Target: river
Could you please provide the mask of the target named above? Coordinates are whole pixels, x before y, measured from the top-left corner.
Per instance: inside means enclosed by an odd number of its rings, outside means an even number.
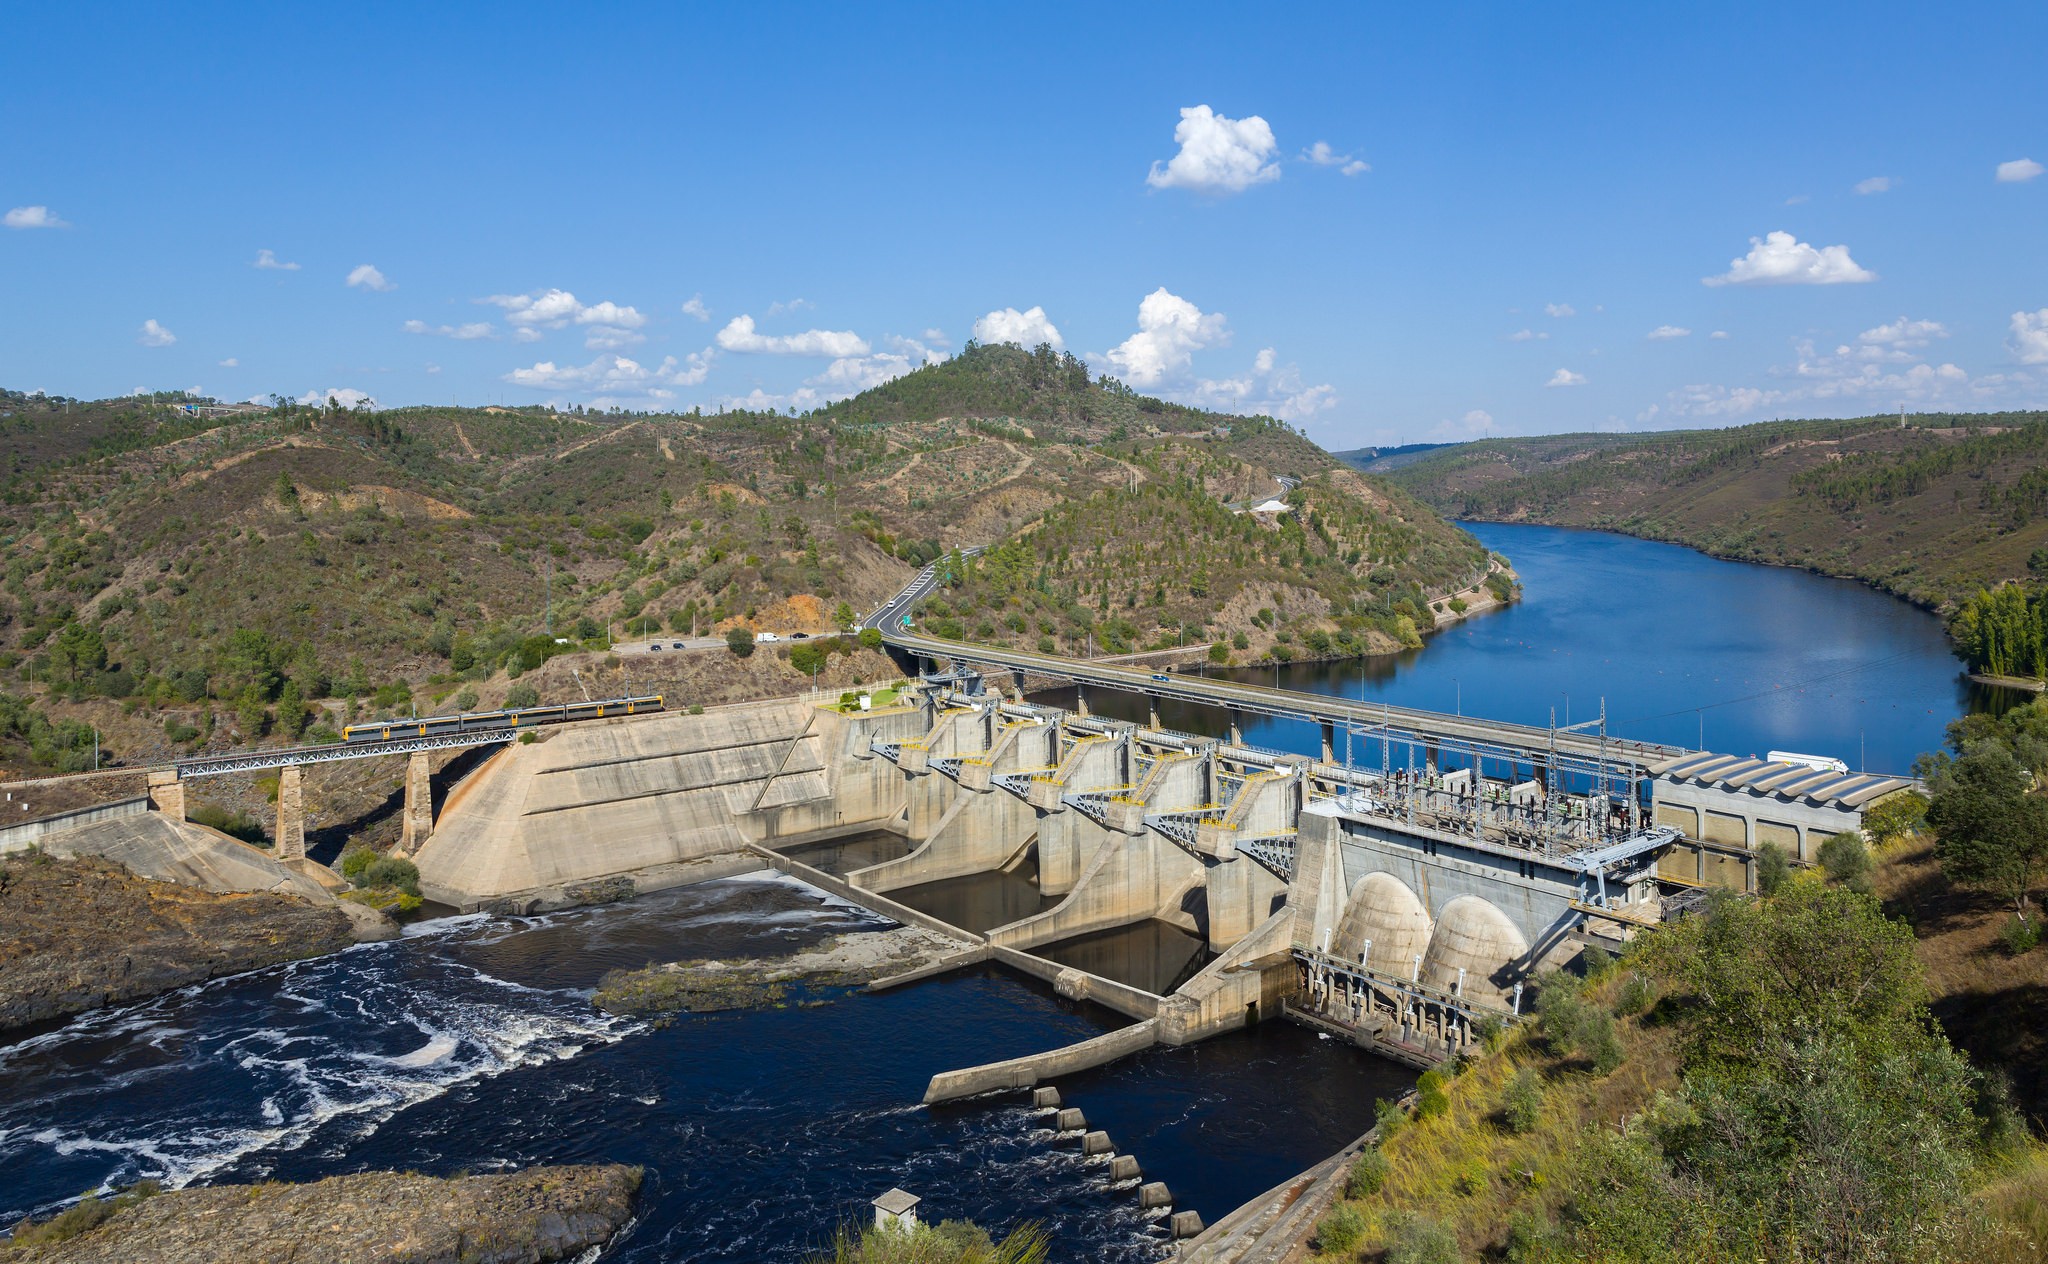
[[[1604,699],[1611,734],[1744,756],[1784,750],[1837,757],[1852,769],[1909,774],[1916,757],[1941,745],[1948,722],[1972,710],[2001,710],[2032,695],[1971,683],[1934,615],[1866,586],[1799,570],[1719,560],[1687,548],[1602,532],[1524,525],[1465,523],[1484,544],[1509,558],[1525,585],[1524,599],[1449,626],[1416,650],[1376,658],[1212,670],[1213,674],[1296,689],[1542,726],[1595,719]],[[1245,740],[1274,749],[1315,754],[1320,735],[1306,724],[1252,719]],[[1223,732],[1216,712],[1168,703],[1160,712],[1167,727],[1208,734]],[[1094,705],[1105,714],[1143,720],[1142,702],[1110,694]]]
[[[1054,1259],[1159,1260],[1167,1246],[1160,1223],[1013,1095],[928,1109],[918,1103],[931,1074],[1086,1039],[1126,1020],[992,967],[880,995],[821,992],[785,1009],[644,1023],[601,1015],[587,998],[605,970],[679,958],[787,952],[831,934],[885,924],[796,881],[761,874],[536,919],[457,918],[418,926],[403,940],[222,980],[105,1013],[0,1048],[0,1224],[52,1210],[87,1190],[153,1176],[171,1183],[300,1180],[371,1168],[486,1171],[546,1162],[627,1161],[650,1169],[639,1220],[612,1258],[635,1261],[799,1259],[893,1184],[923,1195],[927,1217],[971,1217],[998,1229],[1034,1218],[1054,1231]],[[1514,560],[1528,598],[1444,631],[1420,653],[1278,669],[1282,685],[1530,722],[1593,717],[1604,694],[1614,733],[1685,744],[1742,753],[1791,748],[1895,772],[1941,741],[1943,724],[1963,710],[2012,700],[1968,685],[1931,615],[1848,582],[1704,558],[1685,549],[1590,532],[1475,524],[1475,535]],[[1396,1095],[1413,1074],[1278,1021],[1186,1049],[1155,1049],[1061,1083],[1068,1099],[1208,1221],[1328,1154],[1369,1127],[1375,1097]],[[1269,721],[1250,740],[1286,749],[1314,750],[1313,731]],[[1162,945],[1075,943],[1088,957],[1166,961]],[[1218,717],[1184,708],[1165,714],[1171,727],[1213,731]]]

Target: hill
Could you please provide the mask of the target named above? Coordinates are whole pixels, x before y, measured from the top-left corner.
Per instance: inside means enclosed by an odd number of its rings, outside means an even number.
[[[2005,413],[1892,417],[1762,423],[1729,429],[1637,435],[1583,434],[1481,441],[1428,455],[1390,477],[1429,505],[1456,517],[1594,527],[1683,544],[1731,559],[1797,566],[1861,580],[1930,608],[1954,614],[1980,591],[2033,574],[2030,561],[2048,541],[2047,413]]]
[[[1458,445],[1443,443],[1415,443],[1383,448],[1364,448],[1331,454],[1338,460],[1359,470],[1370,473],[1388,473],[1420,460],[1430,452]]]
[[[1480,585],[1492,564],[1478,544],[1398,488],[1352,473],[1296,432],[1272,419],[1226,417],[1142,397],[1062,356],[983,346],[803,417],[747,412],[632,415],[521,409],[274,407],[216,417],[186,397],[77,401],[7,394],[0,415],[0,668],[33,689],[0,707],[0,761],[71,770],[111,756],[133,763],[266,738],[316,736],[356,717],[495,705],[517,686],[562,701],[590,690],[666,684],[683,701],[728,701],[876,678],[893,670],[879,654],[830,638],[945,550],[999,545],[990,558],[1031,557],[1032,599],[1012,566],[997,634],[1027,605],[1045,635],[1068,647],[1109,639],[1240,633],[1242,655],[1392,646],[1452,612],[1449,594]],[[737,627],[812,634],[812,645],[737,660],[624,661],[607,656],[613,638],[659,631],[710,634]],[[1287,513],[1232,514],[1226,503],[1257,503],[1283,493],[1294,482]]]

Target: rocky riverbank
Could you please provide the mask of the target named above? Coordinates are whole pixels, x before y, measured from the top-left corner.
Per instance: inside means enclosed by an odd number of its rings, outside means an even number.
[[[681,1012],[699,1013],[775,1007],[786,1003],[788,983],[825,987],[851,987],[912,970],[973,946],[921,927],[903,926],[891,930],[830,937],[811,949],[782,958],[734,961],[696,960],[653,965],[637,970],[614,970],[601,979],[593,1001],[601,1008],[616,1015],[648,1015]]]
[[[291,1260],[346,1264],[528,1264],[570,1259],[609,1241],[632,1216],[632,1202],[643,1172],[635,1166],[539,1167],[516,1173],[438,1179],[408,1173],[370,1172],[334,1177],[309,1184],[224,1185],[134,1198],[101,1220],[93,1203],[17,1232],[16,1240],[0,1243],[0,1259],[12,1264],[263,1264]]]
[[[139,877],[117,862],[85,854],[67,860],[40,854],[16,855],[0,864],[0,1031],[149,996],[208,979],[340,950],[354,942],[350,918],[334,905],[320,906],[293,896],[269,894],[217,894]]]

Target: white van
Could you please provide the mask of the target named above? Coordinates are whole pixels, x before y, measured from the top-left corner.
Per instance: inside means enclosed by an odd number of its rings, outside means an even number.
[[[763,632],[756,635],[755,639],[757,643],[771,643],[779,641],[781,638],[777,634],[770,632]]]

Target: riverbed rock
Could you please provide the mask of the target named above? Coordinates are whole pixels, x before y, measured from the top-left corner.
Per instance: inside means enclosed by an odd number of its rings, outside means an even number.
[[[139,877],[118,862],[87,854],[69,858],[16,854],[0,865],[0,1031],[73,1013],[139,999],[204,980],[339,950],[355,942],[349,918],[331,904],[317,905],[300,897],[266,893],[217,894]]]
[[[79,1237],[0,1250],[6,1264],[272,1264],[277,1261],[320,1261],[324,1264],[532,1264],[568,1259],[607,1242],[630,1217],[643,1170],[619,1165],[532,1168],[518,1173],[436,1178],[407,1173],[372,1172],[333,1177],[310,1184],[223,1185],[161,1194],[136,1202]]]
[[[602,977],[593,1000],[600,1008],[617,1015],[643,1015],[682,1012],[698,1013],[763,1008],[785,1003],[789,982],[824,987],[855,987],[879,978],[912,970],[971,947],[953,938],[922,927],[904,926],[889,930],[829,937],[813,948],[784,957],[733,961],[693,960],[654,965],[637,970],[615,970]]]

